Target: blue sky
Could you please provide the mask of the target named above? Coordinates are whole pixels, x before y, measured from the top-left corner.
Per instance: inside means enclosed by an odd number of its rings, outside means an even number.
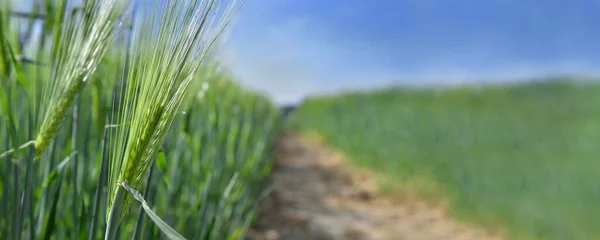
[[[361,89],[391,84],[434,85],[517,79],[549,75],[570,74],[597,75],[600,63],[600,14],[600,1],[588,0],[559,1],[553,0],[464,0],[458,1],[432,0],[247,0],[229,34],[224,53],[225,62],[230,65],[239,80],[248,85],[271,94],[278,102],[295,102],[308,95],[333,92],[345,89]]]

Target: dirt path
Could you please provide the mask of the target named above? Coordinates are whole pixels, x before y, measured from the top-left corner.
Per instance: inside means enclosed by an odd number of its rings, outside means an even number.
[[[363,174],[348,174],[340,165],[341,158],[330,151],[303,139],[291,132],[285,132],[281,138],[276,149],[276,161],[271,178],[274,186],[273,194],[262,204],[257,222],[249,235],[249,239],[284,240],[324,239],[331,240],[343,239],[404,240],[464,240],[471,239],[476,240],[503,239],[497,235],[456,221],[446,216],[442,208],[429,205],[417,200],[403,201],[393,200],[377,195],[372,179]]]

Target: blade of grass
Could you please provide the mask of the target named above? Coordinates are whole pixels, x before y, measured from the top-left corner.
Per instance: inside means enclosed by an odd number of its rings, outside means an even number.
[[[34,196],[32,182],[35,182],[35,176],[30,176],[34,170],[33,167],[34,162],[33,159],[35,153],[35,149],[33,146],[29,146],[29,152],[27,158],[27,162],[28,166],[26,179],[29,181],[26,185],[28,189],[27,194],[28,198],[27,203],[28,207],[29,229],[29,239],[35,239],[36,235],[35,234],[34,199]],[[33,114],[33,110],[30,106],[28,117],[28,126],[29,124],[28,133],[28,140],[33,138],[34,125]]]
[[[60,197],[60,192],[62,185],[63,179],[62,175],[60,175],[58,181],[58,185],[54,193],[54,199],[53,199],[51,208],[50,213],[46,221],[44,235],[43,239],[46,240],[50,240],[54,231],[55,225],[57,221],[56,220],[56,214]]]
[[[0,79],[0,88],[3,88],[0,92],[0,103],[2,104],[2,108],[4,113],[4,120],[6,124],[8,131],[9,140],[12,139],[12,143],[18,141],[17,135],[17,131],[14,119],[13,113],[10,102],[9,91],[10,87],[1,85],[4,79]],[[11,149],[14,149],[12,145],[8,144],[7,149],[8,149],[6,154],[0,154],[0,158],[6,157],[12,153]],[[9,142],[11,141],[7,141],[7,143]]]
[[[85,239],[86,237],[86,231],[87,227],[86,222],[87,215],[86,210],[84,198],[79,198],[81,199],[80,204],[81,208],[80,206],[78,225],[78,232],[76,240],[77,239]]]
[[[26,143],[15,148],[12,148],[6,151],[7,152],[0,153],[0,159],[7,157],[8,155],[12,155],[15,154],[21,150],[27,149],[30,146],[35,144],[35,142],[34,141],[30,141]]]
[[[136,240],[141,238],[138,237],[140,237],[143,225],[144,217],[145,216],[143,212],[144,211],[143,207],[140,207],[140,209],[138,213],[138,216],[134,230],[132,238],[132,240]],[[147,183],[144,192],[144,198],[147,198],[149,194],[150,190],[152,175],[153,177],[153,172],[155,167],[151,167],[149,171],[148,177],[146,181]],[[164,159],[164,155],[163,153],[163,157]],[[160,153],[159,156],[160,158]]]
[[[204,186],[200,195],[200,200],[198,203],[199,207],[195,208],[198,209],[201,214],[200,220],[200,224],[197,229],[201,229],[199,236],[200,239],[204,239],[204,238],[208,233],[207,228],[207,224],[209,217],[209,212],[208,214],[210,204],[208,204],[209,194],[210,189],[212,182],[212,174],[209,173],[206,177],[206,179],[203,184]]]
[[[47,210],[47,206],[49,206],[50,193],[48,188],[49,184],[49,179],[53,179],[50,181],[54,181],[56,174],[53,167],[55,160],[56,144],[52,144],[50,150],[44,157],[48,157],[47,161],[40,162],[41,175],[43,180],[42,183],[42,194],[39,203],[38,212],[37,216],[38,220],[36,228],[36,234],[40,235],[43,228],[44,221]]]
[[[234,187],[238,180],[239,175],[238,175],[237,171],[232,177],[227,185],[227,186],[223,192],[217,207],[218,214],[219,213],[215,219],[215,226],[213,226],[214,231],[212,231],[211,239],[217,239],[217,234],[221,234],[220,229],[223,223],[223,218],[229,210],[228,202],[230,201],[230,198]]]
[[[61,175],[69,162],[71,161],[72,157],[73,156],[77,153],[75,151],[68,156],[51,171],[47,178],[43,182],[42,186],[46,187],[50,186],[50,185],[56,178],[57,177]]]
[[[71,151],[76,153],[77,145],[78,120],[79,108],[79,103],[80,99],[79,94],[76,94],[75,99],[75,103],[73,107],[72,115],[71,138]],[[78,183],[78,167],[77,154],[72,155],[71,173],[73,190],[72,191],[72,200],[78,199],[79,194]],[[79,212],[78,201],[74,201],[72,206],[73,212],[73,219],[78,219],[78,217],[81,213]],[[77,239],[78,231],[73,231],[73,239]],[[81,222],[78,221],[76,224],[75,229],[79,229]]]
[[[141,239],[157,239],[157,233],[159,230],[157,229],[155,224],[151,224],[147,221],[143,221],[143,227],[142,229],[144,230],[141,236]],[[147,202],[153,202],[156,198],[157,189],[156,187],[154,188],[150,188],[148,194]],[[148,179],[151,181],[146,184],[152,184],[152,179]]]
[[[142,195],[138,191],[127,184],[127,182],[124,182],[120,185],[129,192],[133,197],[135,199],[140,202],[144,210],[148,216],[156,225],[162,232],[164,234],[170,239],[175,240],[186,240],[183,236],[173,229],[160,218],[151,208],[144,199]]]
[[[29,152],[25,158],[26,169],[24,189],[21,195],[21,200],[19,210],[19,218],[21,222],[21,228],[23,227],[22,225],[24,222],[24,218],[29,212],[33,212],[33,209],[31,208],[32,204],[30,204],[32,193],[32,174],[33,156],[34,150],[33,146],[29,146]],[[29,232],[31,236],[28,238],[33,239],[33,232],[31,226],[33,226],[33,219],[32,214],[29,214],[28,217],[30,224]]]
[[[25,89],[27,89],[27,84],[24,80],[21,70],[20,64],[17,58],[11,45],[5,35],[3,31],[0,31],[0,47],[5,61],[7,57],[10,61],[11,67],[4,70],[8,73],[5,75],[9,76],[11,72],[14,72],[16,78],[17,84],[18,84]],[[2,23],[0,23],[0,26],[2,26]]]
[[[5,170],[3,174],[3,190],[2,197],[0,203],[3,208],[3,213],[5,214],[0,214],[0,220],[4,224],[6,224],[3,229],[10,229],[10,224],[12,221],[10,220],[11,198],[10,192],[12,192],[11,186],[11,180],[12,174],[11,167],[12,161],[6,161],[4,166]],[[2,235],[5,239],[9,237],[4,234],[10,234],[10,231],[2,231]],[[10,136],[6,135],[5,141],[9,147],[9,137]]]
[[[17,212],[14,210],[17,204],[17,200],[9,193],[13,192],[18,191],[18,188],[15,188],[15,185],[13,184],[9,192],[8,191],[6,196],[7,202],[7,210],[4,214],[8,220],[10,215],[11,219],[8,222],[8,229],[10,229],[7,234],[12,237],[15,237],[15,230],[17,222],[16,221],[16,216]],[[12,155],[9,154],[7,157],[6,166],[8,172],[6,186],[10,185],[10,177],[12,177],[12,181],[15,181],[16,177],[15,178],[16,173],[14,171],[12,159]],[[10,149],[10,136],[6,135],[6,147]],[[13,212],[14,211],[14,214],[10,214]]]
[[[95,199],[92,212],[92,217],[91,224],[89,232],[88,240],[92,240],[96,239],[97,233],[97,222],[99,217],[98,215],[100,207],[100,203],[104,196],[102,196],[102,189],[105,187],[107,178],[107,160],[108,156],[107,155],[108,147],[107,142],[108,136],[110,131],[108,126],[104,128],[104,132],[102,141],[101,146],[102,151],[101,156],[101,165],[99,174],[99,178],[96,186]]]
[[[15,206],[13,222],[14,230],[13,228],[14,239],[21,239],[22,225],[22,223],[20,217],[20,211],[16,210],[20,208],[19,201],[19,194],[14,194],[14,206]],[[13,169],[13,193],[18,193],[20,190],[20,167],[18,163],[14,162],[13,163],[12,165]],[[12,162],[13,155],[12,154],[7,157],[8,162]]]

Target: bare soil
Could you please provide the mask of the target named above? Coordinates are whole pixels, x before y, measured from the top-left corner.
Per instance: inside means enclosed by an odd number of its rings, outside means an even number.
[[[357,240],[487,240],[503,239],[500,233],[479,228],[453,219],[447,215],[443,206],[433,204],[414,198],[392,198],[378,194],[375,180],[368,173],[349,169],[340,155],[293,132],[287,130],[280,138],[275,150],[276,162],[272,172],[271,179],[274,188],[272,194],[263,202],[259,211],[259,217],[248,235],[248,239],[263,240],[336,240],[340,239]]]

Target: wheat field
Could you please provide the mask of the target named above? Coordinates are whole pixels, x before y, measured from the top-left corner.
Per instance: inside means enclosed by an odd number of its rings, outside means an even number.
[[[77,1],[64,0],[52,1],[32,0],[28,10],[18,9],[18,1],[0,1],[0,144],[0,239],[243,239],[254,217],[257,204],[268,191],[264,178],[270,171],[269,150],[279,124],[279,110],[268,98],[240,87],[219,63],[217,54],[210,51],[229,22],[241,5],[242,1],[151,1],[146,6],[138,1],[114,0]]]

